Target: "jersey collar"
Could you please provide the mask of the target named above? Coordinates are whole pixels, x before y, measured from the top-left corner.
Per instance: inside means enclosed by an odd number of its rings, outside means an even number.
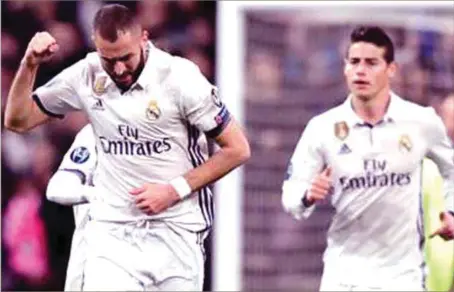
[[[381,122],[393,122],[397,120],[399,116],[399,111],[402,100],[400,97],[393,92],[389,92],[391,96],[389,105],[387,110]],[[342,105],[345,111],[345,116],[347,124],[351,127],[366,125],[367,123],[359,117],[353,109],[352,102],[352,97],[350,94]]]

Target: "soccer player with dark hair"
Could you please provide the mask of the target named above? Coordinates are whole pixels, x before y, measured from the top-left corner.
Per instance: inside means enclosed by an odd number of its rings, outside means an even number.
[[[186,59],[173,56],[155,47],[148,39],[148,35],[128,8],[117,4],[103,6],[96,14],[93,25],[93,40],[97,50],[64,70],[43,86],[33,91],[34,82],[39,66],[51,58],[60,46],[48,32],[39,32],[31,40],[10,89],[5,112],[5,127],[16,132],[24,132],[52,119],[63,117],[67,112],[81,110],[87,114],[95,135],[98,162],[93,179],[95,191],[90,200],[90,220],[86,227],[87,251],[83,274],[83,289],[97,291],[104,290],[127,291],[160,290],[202,290],[204,258],[203,242],[213,223],[213,200],[209,185],[246,161],[250,155],[249,144],[241,128],[218,95],[217,88],[208,82],[194,63]],[[211,137],[221,147],[209,157],[206,137]]]
[[[362,26],[352,31],[344,68],[344,73],[350,93],[344,103],[311,119],[303,132],[291,159],[287,177],[283,184],[282,202],[285,210],[298,219],[309,216],[319,201],[329,198],[336,211],[327,236],[327,247],[323,257],[324,268],[320,291],[425,291],[424,230],[422,214],[421,165],[424,157],[430,158],[439,168],[445,182],[445,207],[440,213],[440,228],[433,233],[447,240],[454,238],[454,152],[441,119],[432,108],[423,107],[403,99],[390,89],[390,80],[396,72],[393,42],[381,28]]]

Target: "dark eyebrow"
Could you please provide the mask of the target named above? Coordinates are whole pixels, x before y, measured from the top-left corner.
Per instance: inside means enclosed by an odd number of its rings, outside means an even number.
[[[377,61],[380,59],[373,57],[375,58],[365,58],[366,61]]]
[[[128,54],[118,57],[113,58],[109,58],[102,56],[100,57],[104,60],[108,62],[112,62],[113,63],[117,61],[126,60],[130,58],[133,54],[132,53],[128,53]]]
[[[372,58],[364,58],[365,61],[368,62],[378,61],[379,59],[374,57]],[[355,57],[351,57],[347,60],[354,61],[360,61],[361,59],[362,58]]]

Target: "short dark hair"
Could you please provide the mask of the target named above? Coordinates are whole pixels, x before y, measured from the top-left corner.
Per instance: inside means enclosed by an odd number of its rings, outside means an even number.
[[[350,36],[350,43],[353,44],[359,42],[364,42],[371,43],[381,48],[385,48],[384,57],[385,60],[388,64],[394,61],[394,47],[393,43],[391,39],[382,28],[375,26],[359,26],[353,30]]]
[[[111,42],[115,42],[118,37],[118,32],[124,32],[131,29],[141,26],[132,11],[125,6],[118,4],[110,4],[102,7],[96,14],[93,21],[93,29],[95,33],[99,33],[101,37]]]

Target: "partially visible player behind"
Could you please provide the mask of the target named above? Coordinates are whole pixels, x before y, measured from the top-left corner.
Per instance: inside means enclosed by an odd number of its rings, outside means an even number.
[[[428,291],[447,291],[451,288],[454,292],[454,241],[447,242],[437,236],[427,240],[425,248],[428,268],[426,284]],[[434,231],[440,227],[439,218],[439,213],[445,206],[442,189],[443,181],[440,173],[436,165],[432,161],[425,159],[423,166],[423,189],[425,218],[424,218],[426,238]],[[445,98],[440,107],[440,115],[446,127],[448,135],[453,143],[454,139],[454,94],[451,94]]]
[[[48,200],[59,204],[73,206],[75,222],[75,228],[72,240],[70,256],[67,269],[65,284],[65,291],[82,291],[84,263],[87,246],[84,234],[86,225],[89,220],[89,211],[90,207],[89,202],[90,193],[94,189],[91,182],[92,177],[97,161],[97,155],[95,145],[95,137],[91,125],[86,125],[77,135],[70,148],[64,157],[57,171],[50,180],[47,189],[46,196]]]
[[[349,46],[345,61],[344,73],[350,93],[344,103],[310,120],[301,137],[292,156],[287,178],[283,184],[282,200],[285,209],[297,218],[308,217],[320,201],[329,198],[336,211],[328,232],[326,250],[323,257],[324,267],[320,291],[424,291],[424,227],[422,223],[421,172],[421,162],[426,156],[436,163],[446,183],[445,194],[446,206],[439,215],[439,228],[431,234],[447,239],[454,239],[454,201],[454,152],[441,119],[433,109],[423,107],[403,99],[390,90],[390,80],[397,70],[394,60],[394,46],[388,35],[380,27],[358,27],[351,33]]]
[[[445,203],[443,195],[443,180],[435,163],[429,159],[425,159],[423,163],[423,187],[424,209],[424,216],[425,236],[428,240],[426,241],[425,250],[427,265],[426,289],[429,291],[448,291],[453,284],[454,274],[454,241],[446,241],[437,236],[431,238],[431,233],[440,227],[439,215],[445,208]]]

